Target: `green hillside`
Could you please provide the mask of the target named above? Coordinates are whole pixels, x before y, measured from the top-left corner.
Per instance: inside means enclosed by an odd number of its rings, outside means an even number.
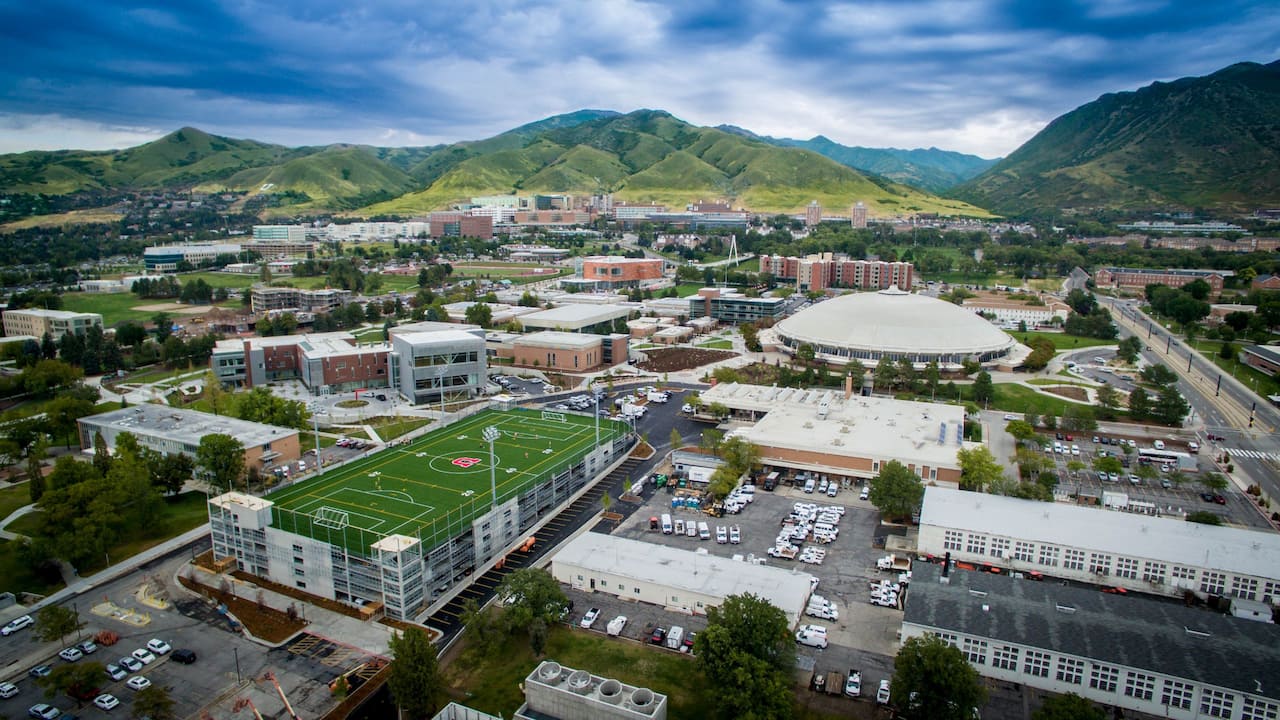
[[[207,182],[197,188],[205,191],[230,190],[257,192],[288,190],[303,193],[311,200],[306,205],[321,208],[346,209],[400,196],[416,186],[408,174],[377,158],[365,148],[346,146],[332,146],[314,154],[294,159],[280,165],[244,170],[223,181]]]
[[[1137,91],[1105,95],[1062,116],[990,170],[949,192],[955,197],[1012,215],[1055,211],[1060,208],[1194,208],[1247,209],[1280,203],[1280,90],[1280,61],[1267,65],[1240,63],[1204,77],[1185,78],[1169,83],[1155,83]]]

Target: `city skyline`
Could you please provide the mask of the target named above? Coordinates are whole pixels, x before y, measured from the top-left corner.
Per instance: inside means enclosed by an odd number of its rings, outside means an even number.
[[[1280,17],[1267,4],[1246,0],[1215,4],[1129,0],[1045,4],[970,0],[925,0],[898,3],[752,2],[477,2],[439,7],[387,1],[356,9],[338,3],[216,3],[160,8],[124,3],[83,4],[60,1],[2,7],[5,62],[0,72],[0,152],[61,148],[104,149],[137,145],[188,124],[221,134],[295,146],[344,142],[389,146],[426,145],[480,139],[547,116],[592,107],[626,112],[643,107],[662,109],[698,125],[733,124],[761,134],[805,139],[820,134],[847,145],[941,148],[991,157],[1007,155],[1057,116],[1104,94],[1213,71],[1239,61],[1271,62],[1280,54]]]

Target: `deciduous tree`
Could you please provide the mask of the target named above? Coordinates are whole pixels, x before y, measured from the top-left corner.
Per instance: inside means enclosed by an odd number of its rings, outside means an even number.
[[[790,717],[794,697],[789,686],[795,660],[795,652],[789,624],[784,613],[766,600],[751,594],[728,596],[721,606],[707,608],[707,629],[697,635],[694,649],[697,660],[710,686],[719,690],[716,712],[718,717],[729,719],[748,718],[757,719]]]
[[[971,720],[973,711],[985,703],[987,693],[976,670],[970,665],[958,649],[936,636],[910,638],[905,642],[895,658],[892,688],[901,716],[910,720]]]
[[[211,487],[221,490],[231,490],[244,474],[244,449],[240,441],[229,435],[216,433],[202,437],[197,449],[196,458],[197,467],[204,471]]]
[[[1042,705],[1032,715],[1032,720],[1106,720],[1108,714],[1092,702],[1074,693],[1070,693],[1063,695],[1056,695],[1046,698]]]
[[[63,644],[67,636],[78,631],[84,627],[84,623],[80,621],[78,614],[74,609],[58,605],[50,605],[43,608],[36,614],[34,632],[39,639],[45,642],[57,640],[59,644]]]
[[[882,465],[879,474],[870,481],[870,489],[869,500],[887,517],[907,517],[920,505],[924,493],[924,489],[919,477],[899,461],[893,460]]]
[[[444,690],[444,683],[439,671],[436,649],[429,639],[425,631],[417,627],[410,627],[400,633],[391,635],[389,645],[393,659],[387,684],[393,699],[407,720],[421,720],[431,716],[438,710]]]
[[[962,472],[960,484],[962,489],[980,492],[985,488],[994,483],[1004,476],[1004,469],[984,444],[973,448],[961,448],[957,453],[957,458]]]

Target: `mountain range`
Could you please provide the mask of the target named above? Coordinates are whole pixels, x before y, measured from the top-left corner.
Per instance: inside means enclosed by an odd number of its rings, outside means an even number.
[[[619,200],[661,203],[677,209],[696,199],[721,199],[762,212],[796,212],[813,200],[837,214],[858,200],[867,204],[874,218],[928,211],[948,215],[1043,215],[1063,210],[1188,208],[1243,211],[1280,203],[1280,64],[1238,63],[1215,73],[1103,96],[1058,118],[1009,156],[998,161],[935,149],[909,150],[848,147],[821,136],[809,140],[763,137],[738,127],[696,127],[660,110],[633,111],[581,110],[540,120],[482,140],[424,147],[393,148],[352,145],[292,147],[221,137],[187,127],[152,142],[121,151],[36,151],[0,156],[0,192],[57,195],[125,190],[186,189],[278,194],[282,202],[275,213],[342,212],[352,215],[418,215],[481,195],[542,192],[611,193]]]
[[[1004,215],[1021,215],[1050,212],[1067,208],[1202,208],[1222,210],[1248,210],[1280,204],[1280,60],[1269,64],[1238,63],[1206,76],[1154,83],[1138,90],[1105,95],[1058,118],[1022,146],[982,174],[946,193]]]
[[[808,140],[759,136],[748,130],[730,125],[719,125],[719,129],[784,147],[796,147],[813,151],[860,171],[877,174],[894,181],[937,193],[942,193],[954,186],[974,177],[995,164],[998,160],[934,148],[922,149],[875,148],[842,145],[820,135]]]
[[[534,122],[484,140],[426,147],[390,148],[350,145],[293,148],[208,134],[195,128],[184,128],[152,142],[122,151],[38,151],[0,156],[0,187],[5,192],[59,195],[98,190],[190,188],[210,192],[226,190],[280,194],[288,203],[277,209],[283,213],[343,211],[358,215],[419,214],[465,201],[472,196],[522,192],[612,193],[620,200],[662,203],[679,209],[692,200],[726,198],[738,205],[765,212],[795,212],[814,200],[838,213],[857,201],[866,202],[873,215],[886,216],[919,212],[979,216],[989,215],[978,208],[845,166],[819,154],[717,129],[690,125],[661,110],[641,110],[626,114],[603,110],[582,110]]]

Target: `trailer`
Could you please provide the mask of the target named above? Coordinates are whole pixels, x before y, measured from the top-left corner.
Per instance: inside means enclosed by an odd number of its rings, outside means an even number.
[[[910,558],[893,554],[889,554],[877,560],[876,564],[877,570],[886,571],[904,572],[910,570],[911,566]]]

